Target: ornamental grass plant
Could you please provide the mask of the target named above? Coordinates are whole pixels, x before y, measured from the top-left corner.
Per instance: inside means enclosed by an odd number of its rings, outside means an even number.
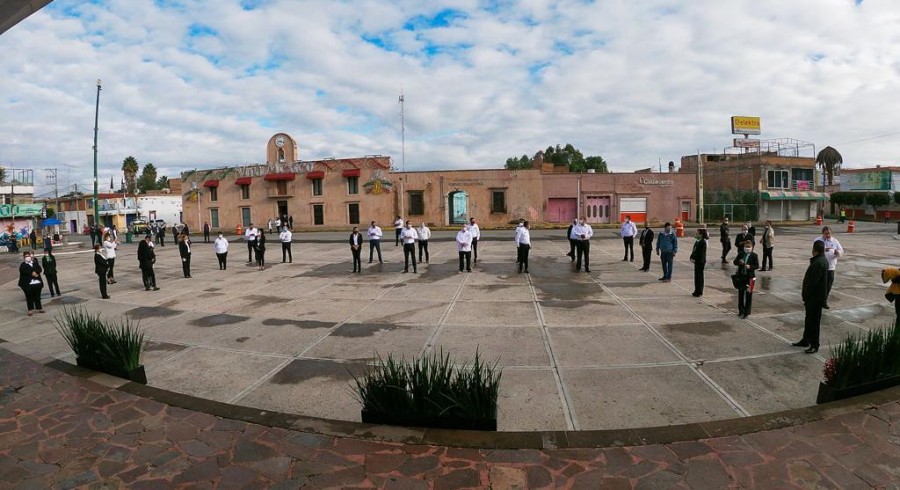
[[[860,337],[849,335],[842,342],[833,349],[833,357],[826,363],[825,374],[825,383],[833,388],[841,389],[874,381],[895,375],[900,375],[900,325],[895,324],[891,327],[873,330]]]
[[[74,308],[64,308],[55,320],[56,328],[74,352],[78,360],[86,365],[111,374],[118,375],[132,371],[141,365],[141,357],[146,345],[145,335],[137,322],[127,318],[121,321],[109,323],[101,319],[99,314],[92,314],[79,307]]]

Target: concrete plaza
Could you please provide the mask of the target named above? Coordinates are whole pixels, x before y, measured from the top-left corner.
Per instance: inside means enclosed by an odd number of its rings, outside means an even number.
[[[760,272],[751,315],[746,321],[736,316],[736,295],[729,282],[734,266],[720,264],[717,234],[711,239],[704,297],[692,298],[693,274],[688,258],[693,238],[682,238],[672,283],[659,283],[660,267],[655,254],[650,273],[640,272],[640,251],[635,262],[622,262],[622,242],[611,229],[597,230],[592,246],[592,274],[573,273],[562,231],[534,231],[530,274],[516,274],[511,231],[488,231],[479,246],[479,262],[472,273],[458,274],[453,232],[437,232],[431,246],[431,264],[420,266],[417,274],[402,274],[402,249],[384,240],[384,264],[367,264],[367,247],[363,255],[363,274],[352,274],[345,234],[295,234],[293,264],[281,264],[280,244],[270,242],[266,272],[247,264],[247,246],[241,241],[231,243],[228,271],[219,271],[211,245],[194,242],[193,278],[183,279],[176,246],[157,247],[157,276],[161,291],[143,291],[133,245],[121,245],[116,265],[117,284],[110,287],[111,300],[100,300],[90,251],[66,252],[58,256],[62,297],[51,301],[44,289],[46,315],[25,316],[24,298],[12,274],[19,263],[11,256],[2,258],[4,285],[0,290],[0,335],[6,349],[41,361],[49,357],[75,362],[52,321],[64,305],[80,305],[111,319],[137,317],[151,340],[144,362],[150,386],[265,410],[352,421],[359,421],[359,406],[352,395],[351,377],[378,355],[413,356],[439,348],[463,360],[478,352],[503,366],[499,426],[502,431],[619,429],[679,424],[748,416],[813,405],[828,347],[812,356],[788,345],[802,336],[803,313],[799,289],[817,226],[777,228],[774,272]],[[838,264],[837,277],[822,328],[823,345],[840,342],[846,334],[882,327],[893,321],[893,307],[885,299],[879,273],[884,266],[898,266],[894,225],[860,223],[856,234],[835,233],[848,253]]]

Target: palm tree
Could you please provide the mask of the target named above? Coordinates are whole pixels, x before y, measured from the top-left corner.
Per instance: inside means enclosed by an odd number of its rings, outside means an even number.
[[[830,146],[827,146],[817,154],[816,162],[821,168],[823,172],[823,175],[827,176],[828,185],[833,185],[833,181],[834,175],[840,173],[840,166],[842,163],[842,157],[840,153]]]
[[[136,186],[136,176],[139,169],[139,165],[136,159],[132,156],[128,156],[123,161],[122,168],[125,178],[127,193],[134,193]]]
[[[168,189],[169,187],[169,180],[167,176],[162,176],[157,180],[156,187],[159,189]]]

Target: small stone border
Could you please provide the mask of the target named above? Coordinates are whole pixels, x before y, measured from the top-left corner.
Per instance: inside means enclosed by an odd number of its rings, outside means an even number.
[[[224,418],[267,426],[330,436],[408,444],[490,449],[543,449],[600,448],[665,444],[747,434],[799,425],[859,411],[883,404],[900,400],[900,386],[852,398],[819,405],[748,417],[678,425],[630,429],[573,431],[493,432],[386,426],[334,420],[263,410],[205,399],[131,382],[76,366],[57,359],[48,359],[42,364],[73,376],[89,380],[114,389],[169,405]]]

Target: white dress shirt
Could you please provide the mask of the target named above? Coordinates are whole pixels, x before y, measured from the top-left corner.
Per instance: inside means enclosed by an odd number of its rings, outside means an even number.
[[[398,218],[394,223],[395,228],[403,228],[404,220],[403,222],[402,218]]]
[[[257,229],[254,227],[249,227],[245,232],[245,239],[248,241],[255,241],[258,233]]]
[[[228,249],[229,243],[227,239],[223,237],[217,237],[214,242],[215,253],[219,254],[223,253],[227,253]]]
[[[280,234],[279,236],[282,243],[290,243],[292,240],[292,234],[290,230],[284,229]]]
[[[480,229],[478,223],[474,223],[469,225],[468,230],[470,233],[473,239],[480,239]]]
[[[410,227],[411,228],[403,228],[401,231],[401,239],[404,244],[414,244],[417,239],[418,241],[418,235],[415,229]]]
[[[115,241],[112,239],[103,242],[103,248],[107,259],[112,259],[116,258],[116,251],[117,245]]]
[[[593,232],[591,226],[586,223],[584,224],[579,224],[574,227],[573,228],[570,238],[576,240],[588,240],[592,238]],[[584,238],[581,236],[584,235]]]
[[[419,241],[426,241],[430,239],[431,233],[430,229],[427,226],[423,225],[418,228]]]
[[[832,238],[826,240],[824,237],[820,237],[815,241],[823,241],[825,246],[825,257],[828,263],[829,270],[832,271],[836,269],[837,258],[843,256],[844,250],[838,240],[832,236]]]
[[[470,252],[472,249],[472,243],[471,245],[472,238],[471,234],[466,230],[460,230],[456,236],[456,240],[459,252]]]
[[[519,245],[530,245],[530,233],[529,229],[523,226],[521,231],[517,234],[517,240],[516,240]]]
[[[368,228],[368,236],[369,240],[380,240],[383,235],[382,230],[379,226],[376,226]]]
[[[635,225],[632,221],[622,222],[621,229],[621,237],[625,238],[626,237],[634,237],[637,233],[637,229]]]

